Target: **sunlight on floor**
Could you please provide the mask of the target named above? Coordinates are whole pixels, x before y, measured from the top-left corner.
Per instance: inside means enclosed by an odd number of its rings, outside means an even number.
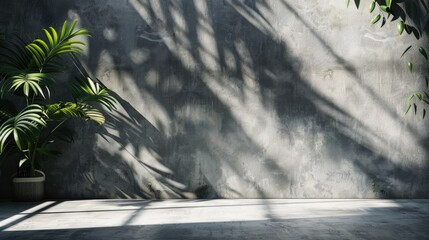
[[[300,219],[334,218],[339,217],[366,215],[373,211],[385,209],[393,209],[401,206],[393,200],[275,200],[254,200],[181,200],[159,201],[131,200],[87,200],[56,202],[48,201],[16,214],[0,222],[0,228],[4,231],[26,231],[43,230],[97,228],[127,226],[158,225],[167,224],[214,223],[260,221]],[[1,212],[8,211],[4,208]]]

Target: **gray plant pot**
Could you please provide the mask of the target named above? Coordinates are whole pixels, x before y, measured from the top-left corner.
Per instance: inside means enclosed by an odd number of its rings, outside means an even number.
[[[43,176],[39,177],[14,177],[13,180],[13,196],[15,201],[38,201],[43,200],[44,196],[44,187],[45,175],[42,171],[38,170],[35,170],[38,172]]]

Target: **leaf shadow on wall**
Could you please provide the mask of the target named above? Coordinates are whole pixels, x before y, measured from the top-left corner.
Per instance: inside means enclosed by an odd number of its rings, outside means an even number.
[[[77,143],[65,151],[66,160],[47,166],[56,182],[47,182],[50,197],[84,198],[105,197],[139,198],[179,198],[252,197],[263,198],[306,197],[376,197],[427,196],[427,158],[423,167],[419,169],[393,161],[387,151],[396,151],[389,140],[335,102],[316,91],[304,74],[304,68],[308,63],[302,61],[283,40],[274,34],[277,30],[268,17],[277,13],[270,1],[170,1],[162,2],[137,0],[128,2],[95,2],[52,3],[43,13],[42,24],[57,24],[67,15],[80,18],[81,25],[93,31],[93,37],[89,38],[87,69],[118,94],[120,106],[118,113],[108,114],[108,124],[103,128],[90,125],[78,131]],[[372,99],[376,98],[378,111],[399,123],[395,110],[364,85],[355,69],[347,60],[341,58],[288,2],[282,1],[280,6],[293,16],[357,82],[364,93]],[[427,142],[410,127],[404,130],[420,141],[421,146],[427,146]],[[356,184],[357,192],[341,182]],[[77,151],[88,146],[96,146],[92,151]],[[64,186],[64,190],[58,190],[57,186]],[[373,140],[381,145],[374,147]],[[398,151],[398,159],[404,155]]]

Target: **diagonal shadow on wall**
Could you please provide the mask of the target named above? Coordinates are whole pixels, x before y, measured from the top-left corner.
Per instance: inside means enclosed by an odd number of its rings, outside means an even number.
[[[103,128],[90,125],[79,130],[76,145],[64,150],[66,157],[63,161],[45,165],[55,181],[48,182],[49,196],[64,198],[127,197],[173,198],[256,197],[260,198],[309,197],[427,197],[427,153],[406,156],[408,149],[397,145],[401,143],[392,139],[354,114],[342,104],[319,90],[306,72],[311,63],[305,62],[279,33],[280,24],[271,17],[283,13],[286,26],[302,26],[296,32],[312,37],[337,65],[347,78],[358,84],[360,93],[374,101],[376,110],[394,126],[399,126],[408,139],[416,139],[419,149],[427,150],[427,133],[420,134],[414,127],[402,123],[397,111],[362,81],[355,66],[337,53],[334,48],[301,15],[288,1],[140,1],[99,1],[51,2],[28,6],[19,11],[22,15],[31,8],[41,13],[31,15],[45,25],[56,25],[67,16],[80,19],[81,26],[93,30],[93,37],[88,39],[87,70],[117,92],[120,106],[118,112],[108,115],[108,124]],[[406,161],[422,155],[426,156],[418,170]],[[96,149],[84,150],[84,146],[94,146]],[[57,186],[66,186],[58,191]]]

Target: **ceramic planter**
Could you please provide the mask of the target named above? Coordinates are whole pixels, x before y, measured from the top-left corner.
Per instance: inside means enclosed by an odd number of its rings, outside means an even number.
[[[44,187],[45,175],[42,171],[38,170],[35,171],[39,173],[43,176],[37,177],[14,177],[13,180],[13,194],[14,200],[19,201],[39,201],[43,199],[44,197]]]

